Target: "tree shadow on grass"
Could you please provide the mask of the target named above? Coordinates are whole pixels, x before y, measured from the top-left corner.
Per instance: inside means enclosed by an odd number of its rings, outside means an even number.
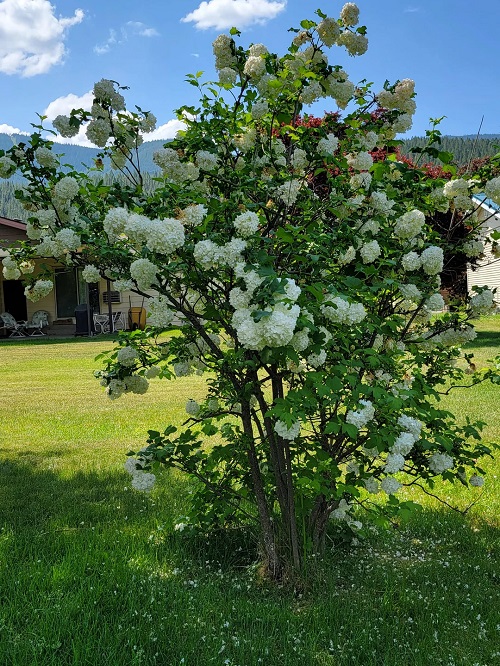
[[[466,350],[472,349],[500,347],[500,333],[496,331],[479,331],[476,338],[465,346]]]
[[[257,584],[247,566],[249,558],[241,554],[248,538],[235,531],[195,537],[173,531],[173,521],[185,510],[190,486],[174,474],[165,474],[150,497],[131,491],[129,477],[119,470],[75,474],[66,478],[30,461],[3,461],[0,472],[0,621],[0,664],[49,666],[110,664],[114,666],[180,664],[200,665],[230,663],[252,666],[257,664],[362,666],[421,666],[427,662],[393,647],[405,642],[411,628],[411,643],[428,659],[429,632],[438,631],[442,648],[459,663],[487,662],[492,651],[489,629],[494,621],[495,552],[500,531],[478,519],[472,522],[448,511],[422,509],[391,535],[373,535],[355,546],[329,542],[328,551],[316,567],[316,574],[297,596],[291,588]],[[471,607],[489,625],[485,639],[469,648],[462,643],[463,626],[471,622]],[[454,613],[444,612],[449,604]],[[375,635],[377,643],[366,638]]]

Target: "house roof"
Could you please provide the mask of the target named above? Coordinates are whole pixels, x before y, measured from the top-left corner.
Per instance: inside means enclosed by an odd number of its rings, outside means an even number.
[[[9,227],[22,230],[26,230],[26,224],[21,221],[16,219],[16,220],[0,216],[0,225]]]
[[[500,213],[500,206],[489,198],[483,193],[477,193],[479,194],[474,194],[472,198],[482,205],[487,207],[496,213]]]
[[[8,250],[5,249],[5,246],[9,247],[12,243],[18,240],[27,240],[26,231],[26,224],[20,221],[0,216],[0,259],[1,259],[9,255]]]

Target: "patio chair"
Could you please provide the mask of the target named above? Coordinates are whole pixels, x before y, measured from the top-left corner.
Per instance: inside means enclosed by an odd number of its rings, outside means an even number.
[[[110,333],[109,314],[94,314],[94,322],[96,330],[96,333]],[[112,313],[113,332],[114,331],[125,328],[125,324],[122,312],[118,311]]]
[[[29,336],[34,337],[47,335],[45,334],[42,329],[49,326],[49,313],[45,311],[41,310],[33,313],[31,320],[26,323],[24,327],[27,332]]]
[[[9,337],[26,337],[26,334],[24,330],[26,323],[25,321],[18,321],[9,313],[5,312],[0,314],[0,318],[2,321],[5,328],[10,331]]]

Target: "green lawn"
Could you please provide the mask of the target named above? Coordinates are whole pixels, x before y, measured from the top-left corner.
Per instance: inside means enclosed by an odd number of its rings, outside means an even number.
[[[388,535],[373,531],[349,549],[333,541],[323,560],[310,573],[308,584],[301,589],[276,589],[259,580],[254,567],[257,557],[243,534],[213,535],[210,539],[189,537],[172,529],[189,501],[190,485],[178,475],[166,473],[149,496],[133,492],[123,466],[126,451],[143,445],[147,429],[183,422],[186,399],[203,397],[204,381],[197,378],[152,383],[149,394],[109,401],[93,375],[95,355],[111,346],[110,340],[51,342],[39,341],[0,343],[0,664],[7,666],[129,666],[133,665],[328,666],[491,666],[500,662],[499,461],[486,463],[491,475],[480,500],[464,518],[423,496],[424,509]],[[459,412],[490,421],[484,437],[500,440],[500,387],[482,385],[471,391],[458,391],[446,400]],[[478,366],[500,351],[500,318],[491,318],[479,324],[480,335],[474,346]],[[463,508],[476,499],[482,491],[442,486],[446,500]]]

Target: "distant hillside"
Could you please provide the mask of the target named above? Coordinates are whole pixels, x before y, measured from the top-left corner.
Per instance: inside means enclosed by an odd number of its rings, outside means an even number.
[[[473,135],[459,136],[443,136],[440,149],[454,154],[456,164],[460,166],[468,163],[471,159],[490,156],[500,152],[500,135],[486,134],[477,137]],[[0,181],[0,216],[12,218],[26,219],[26,213],[14,197],[15,186],[19,184],[19,179],[12,179],[8,181]],[[85,147],[66,144],[58,144],[55,151],[64,155],[63,162],[80,167],[92,167],[99,150]],[[159,140],[145,143],[140,147],[141,170],[146,174],[154,174],[158,170],[152,159],[153,152],[159,149],[165,142]],[[425,146],[427,140],[423,137],[412,137],[404,142],[400,151],[405,155],[412,156],[412,148]],[[0,149],[6,150],[16,143],[26,141],[27,137],[18,135],[11,136],[0,133]],[[115,178],[117,173],[110,171],[109,162],[105,166],[105,180]],[[425,162],[432,161],[426,157]]]
[[[56,144],[53,149],[58,154],[65,155],[61,162],[73,165],[79,168],[92,167],[95,159],[100,151],[96,148],[91,148],[69,144]],[[158,171],[158,167],[154,163],[152,159],[154,150],[155,152],[164,145],[165,141],[161,140],[146,142],[139,148],[141,167],[144,172],[151,173]],[[0,149],[7,150],[15,143],[26,142],[29,137],[21,135],[9,135],[0,133]],[[105,170],[110,170],[109,161],[105,165]]]
[[[454,163],[459,166],[465,165],[472,159],[486,157],[494,155],[500,151],[500,135],[487,134],[477,137],[473,135],[461,136],[443,136],[440,144],[435,146],[442,151],[451,152],[454,156]],[[414,137],[406,139],[401,147],[401,152],[407,156],[412,157],[412,149],[416,147],[421,148],[427,146],[427,139],[424,137]],[[439,160],[433,160],[426,155],[423,161],[440,163]]]

